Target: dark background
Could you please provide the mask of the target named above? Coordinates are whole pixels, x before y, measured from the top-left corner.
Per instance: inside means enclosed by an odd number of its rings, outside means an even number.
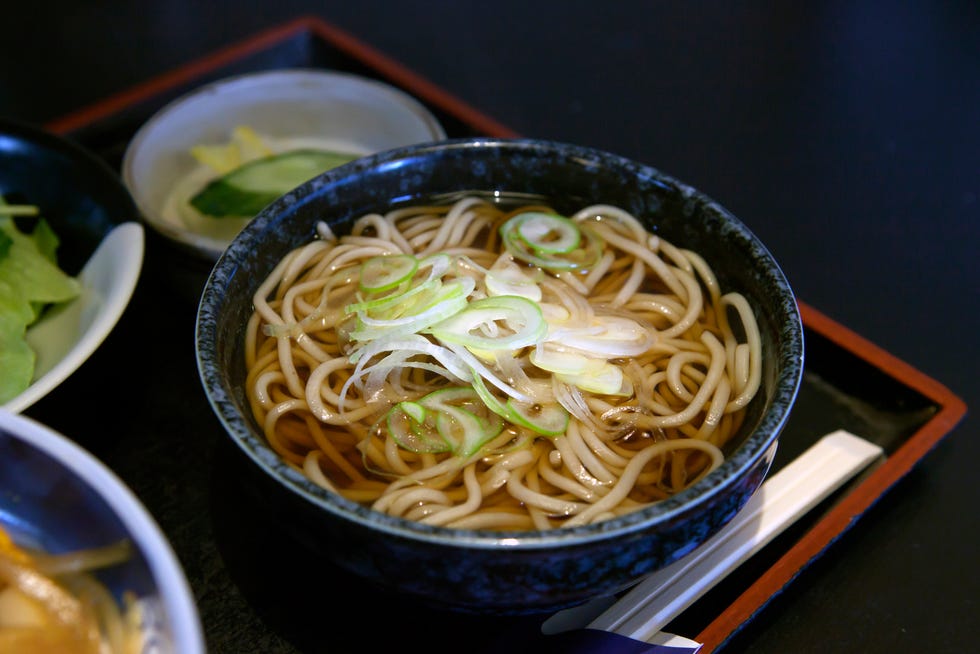
[[[3,10],[0,40],[0,114],[42,124],[300,14],[316,15],[357,36],[522,135],[568,141],[609,150],[649,163],[709,194],[742,219],[770,247],[800,298],[943,384],[975,408],[980,399],[977,338],[980,322],[980,2],[723,2],[468,0],[418,2],[277,0],[273,2],[168,0],[88,2],[10,2]],[[976,650],[978,601],[978,424],[971,414],[805,573],[726,652],[956,652]]]

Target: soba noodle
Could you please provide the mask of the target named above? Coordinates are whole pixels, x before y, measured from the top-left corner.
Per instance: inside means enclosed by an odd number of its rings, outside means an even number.
[[[321,222],[317,239],[290,252],[258,288],[246,336],[247,391],[252,410],[274,451],[318,485],[382,512],[425,523],[463,529],[542,530],[601,521],[670,497],[703,478],[724,461],[723,447],[738,430],[761,381],[761,341],[752,308],[741,294],[721,290],[708,261],[647,231],[636,217],[612,205],[591,205],[564,219],[544,205],[502,206],[472,195],[444,205],[408,206],[358,218],[348,235],[337,237]]]

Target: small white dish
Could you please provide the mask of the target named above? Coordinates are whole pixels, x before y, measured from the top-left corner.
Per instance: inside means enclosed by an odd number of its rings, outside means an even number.
[[[36,356],[28,385],[17,384],[16,395],[5,389],[0,408],[16,413],[22,412],[48,394],[81,366],[95,351],[117,324],[134,292],[143,265],[145,228],[139,219],[138,210],[118,174],[106,161],[71,138],[52,133],[41,127],[7,119],[0,119],[0,193],[7,203],[32,205],[55,234],[57,266],[80,282],[82,293],[67,303],[44,307],[39,320],[26,327],[25,340]],[[22,229],[34,229],[29,219]]]
[[[40,548],[50,553],[71,552],[108,545],[125,538],[131,542],[137,554],[97,575],[118,600],[125,591],[135,595],[142,647],[138,651],[162,654],[202,654],[206,651],[203,632],[193,594],[177,557],[161,528],[130,488],[109,468],[89,452],[63,435],[30,418],[0,409],[0,525],[22,546]]]
[[[201,165],[191,154],[192,146],[229,143],[234,128],[245,125],[264,137],[283,143],[298,139],[321,143],[324,149],[366,155],[406,145],[443,140],[446,132],[432,113],[415,98],[386,83],[352,74],[312,69],[288,69],[251,73],[222,79],[195,89],[163,107],[135,133],[123,157],[122,176],[147,225],[182,247],[210,260],[216,260],[249,218],[202,219],[185,211],[187,197],[214,176],[202,175]]]
[[[34,380],[29,387],[1,407],[6,410],[17,413],[24,410],[46,395],[82,365],[101,344],[117,323],[131,299],[141,271],[144,253],[144,231],[141,224],[134,222],[127,222],[114,227],[105,237],[77,277],[82,286],[82,293],[73,300],[48,310],[39,321],[28,328],[25,339],[36,353],[35,374]]]

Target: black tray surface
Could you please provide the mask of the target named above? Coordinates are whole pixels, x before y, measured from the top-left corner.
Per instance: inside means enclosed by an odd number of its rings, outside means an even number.
[[[354,628],[329,631],[329,651],[361,651],[364,633],[371,633],[371,651],[394,651],[409,633],[423,637],[427,651],[481,651],[540,652],[549,645],[538,629],[545,616],[506,618],[440,614],[366,585],[318,558],[310,548],[286,535],[248,482],[251,465],[228,439],[206,401],[196,367],[193,339],[197,302],[210,266],[179,251],[148,229],[144,270],[130,306],[106,342],[78,372],[25,413],[70,436],[109,465],[142,499],[170,539],[194,590],[210,649],[216,652],[324,652],[324,619]],[[806,330],[807,366],[798,401],[782,437],[773,470],[779,469],[825,434],[843,428],[882,446],[888,455],[898,450],[943,408],[934,400],[808,325]],[[141,98],[90,124],[75,126],[68,134],[118,168],[129,137],[158,107],[197,85],[236,73],[282,67],[318,67],[357,72],[399,85],[399,79],[378,74],[376,69],[311,32],[299,32]],[[818,507],[681,615],[667,630],[695,637],[863,479],[859,477]],[[451,137],[481,133],[458,112],[429,103]],[[92,420],[92,389],[99,389],[98,429],[79,429],[79,416]]]

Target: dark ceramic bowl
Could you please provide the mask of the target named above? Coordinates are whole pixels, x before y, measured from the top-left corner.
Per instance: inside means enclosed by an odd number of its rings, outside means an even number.
[[[465,611],[516,614],[547,611],[617,591],[690,552],[728,522],[762,483],[796,397],[803,369],[803,332],[795,298],[776,261],[741,221],[698,191],[650,167],[615,155],[573,145],[533,140],[483,139],[452,140],[394,150],[365,158],[312,179],[266,208],[236,239],[218,261],[203,292],[197,322],[197,356],[202,382],[213,408],[232,440],[248,455],[260,477],[268,481],[284,525],[341,566],[384,587],[423,599],[434,606]],[[414,200],[466,191],[503,191],[563,199],[554,208],[569,212],[593,201],[614,204],[644,218],[651,229],[678,246],[696,250],[711,263],[723,288],[741,291],[757,309],[765,354],[762,386],[724,463],[699,483],[672,498],[636,512],[588,526],[543,531],[499,533],[432,527],[375,512],[321,489],[278,459],[252,417],[244,392],[243,336],[256,287],[288,251],[313,239],[315,222],[326,219],[341,234],[356,216],[386,208],[395,199]]]

